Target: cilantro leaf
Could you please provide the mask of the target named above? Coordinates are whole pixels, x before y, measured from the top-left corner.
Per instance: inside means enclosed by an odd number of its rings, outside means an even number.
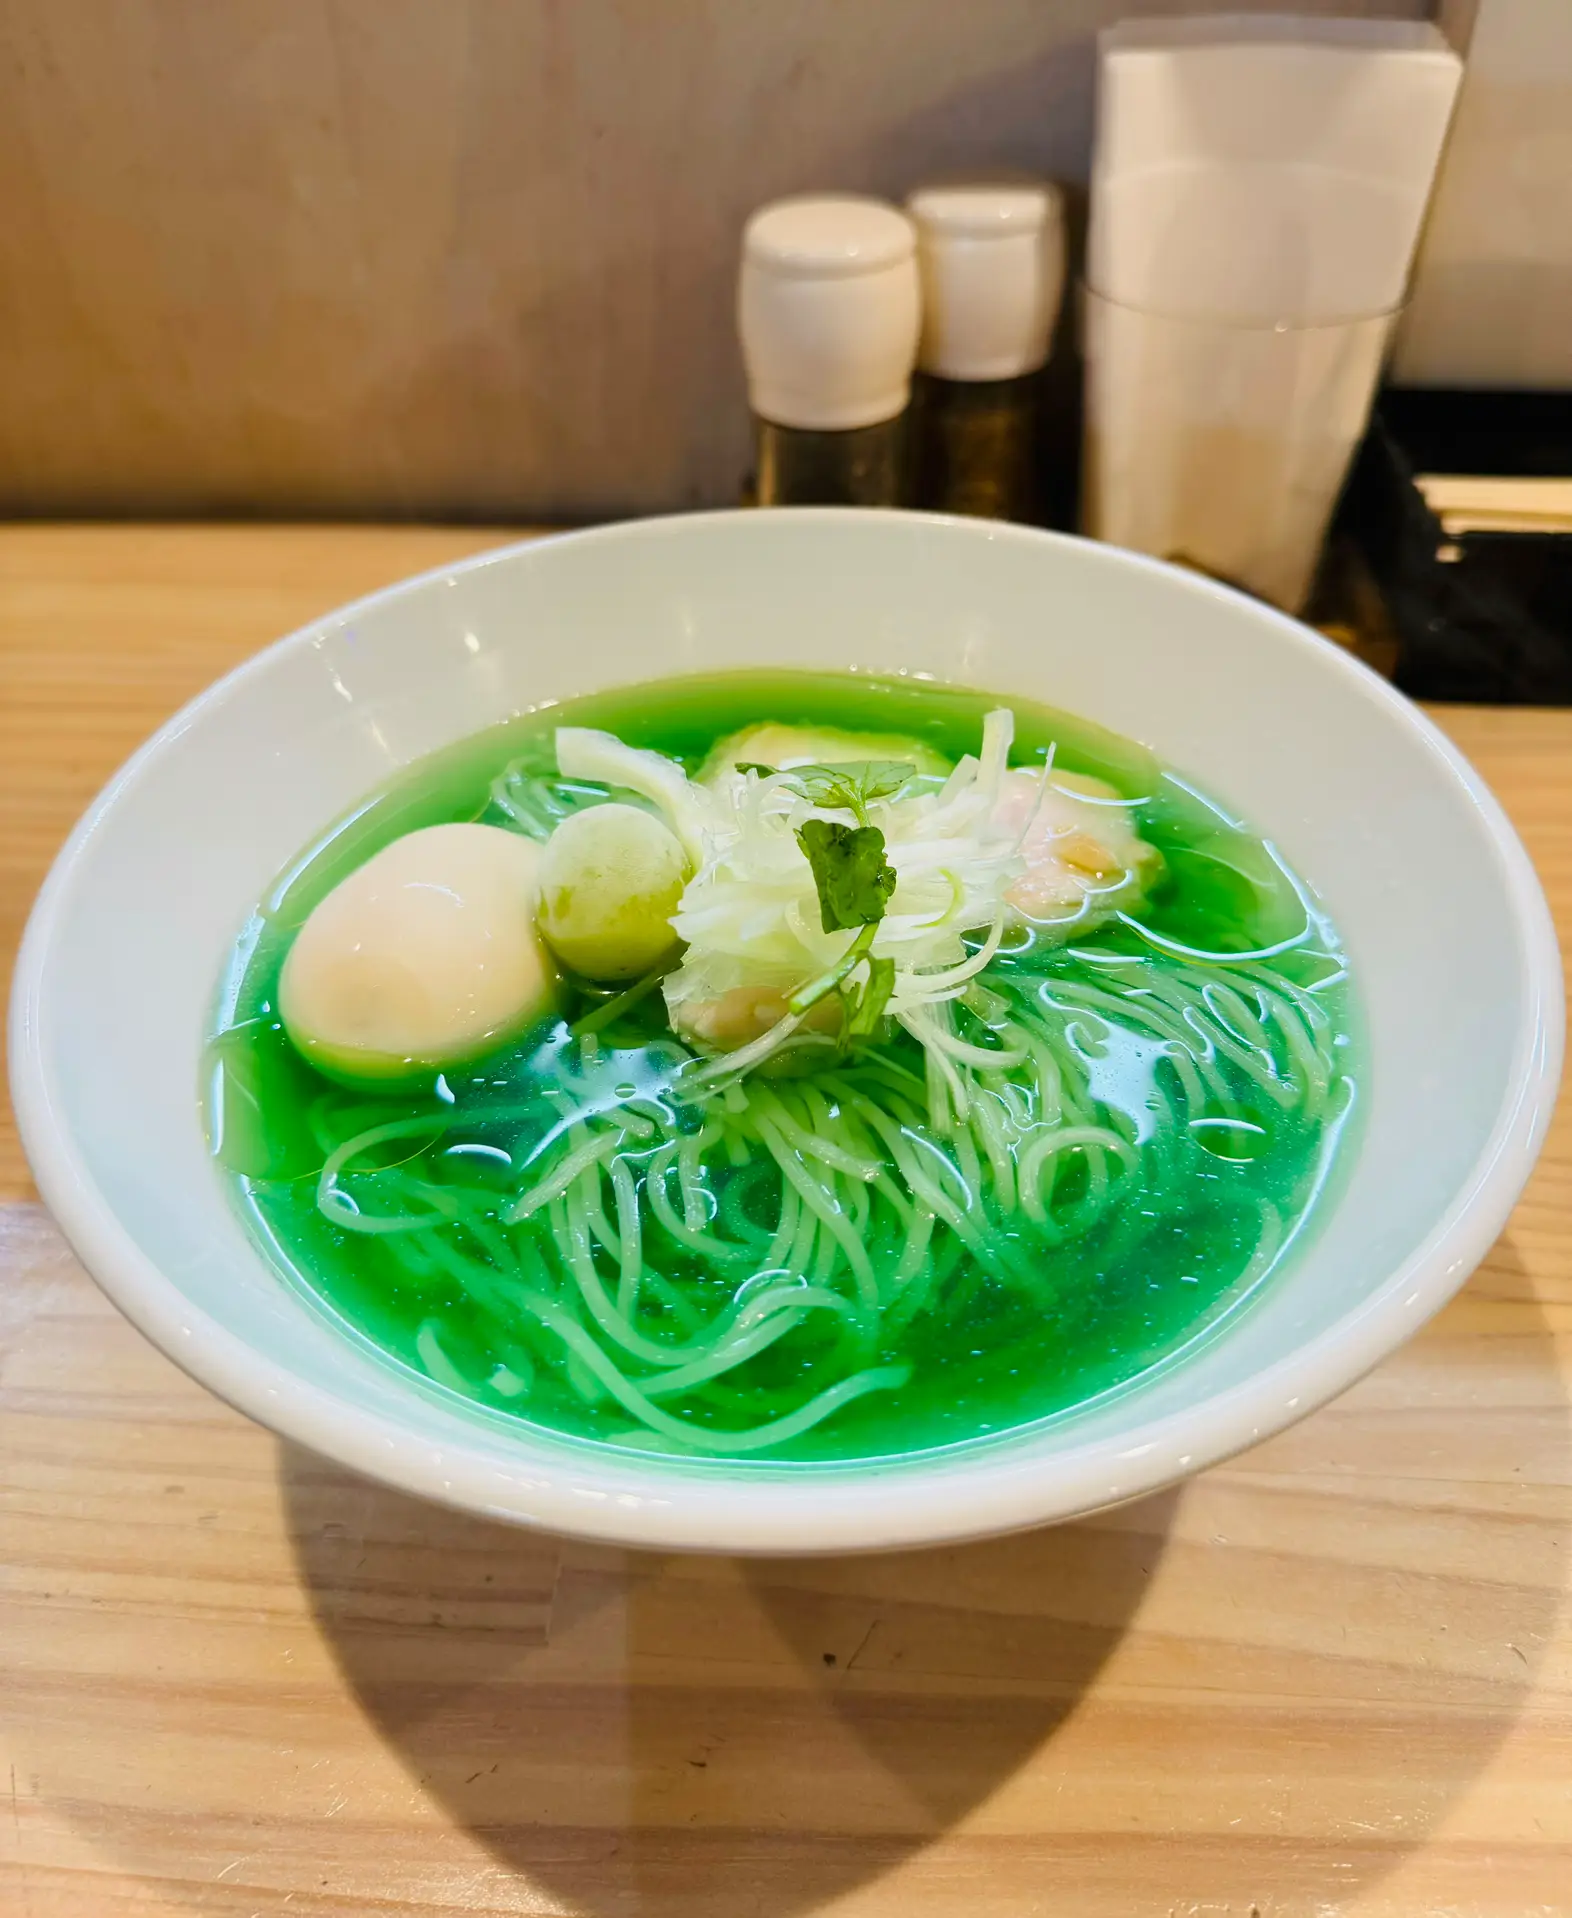
[[[887,903],[896,886],[898,876],[885,858],[884,833],[871,826],[848,827],[837,822],[814,818],[805,821],[796,836],[812,870],[819,897],[822,929],[827,932],[875,924],[884,917]]]
[[[851,812],[855,826],[820,818],[808,818],[795,835],[813,873],[824,931],[859,929],[835,963],[792,995],[788,1009],[800,1016],[833,993],[840,1000],[842,1049],[876,1034],[895,987],[896,969],[893,959],[873,956],[871,944],[897,884],[897,874],[887,859],[884,832],[868,823],[869,805],[898,794],[915,774],[915,766],[905,761],[868,761],[846,764],[809,765],[782,770],[751,762],[738,762],[737,770],[781,779],[786,788],[818,809]],[[852,976],[865,968],[860,984]]]
[[[914,774],[915,768],[908,762],[870,761],[845,764],[808,765],[791,769],[791,782],[810,803],[829,809],[849,810],[866,824],[865,808],[876,800],[891,797],[901,790]]]
[[[907,761],[868,761],[839,764],[810,764],[782,770],[751,762],[737,762],[737,771],[754,771],[766,777],[780,775],[792,791],[812,804],[826,809],[850,811],[862,826],[868,826],[867,807],[876,801],[896,796],[915,774],[916,767]]]

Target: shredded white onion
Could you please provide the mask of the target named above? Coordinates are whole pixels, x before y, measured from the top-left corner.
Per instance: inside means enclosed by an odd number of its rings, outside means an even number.
[[[700,788],[672,761],[591,729],[563,728],[557,732],[558,764],[565,776],[599,781],[636,792],[660,808],[697,867],[670,922],[687,949],[663,987],[674,1030],[730,1054],[727,1076],[761,1062],[797,1031],[786,1004],[793,992],[835,965],[858,935],[855,930],[823,931],[815,877],[796,835],[810,817],[846,821],[844,811],[813,806],[800,796],[789,773],[729,772]],[[1009,771],[1014,715],[1000,707],[985,715],[979,754],[965,756],[939,788],[917,782],[903,794],[869,803],[868,817],[881,831],[897,883],[873,938],[871,954],[896,966],[888,1012],[929,1048],[945,1080],[954,1077],[950,1059],[966,1052],[954,1035],[947,1007],[994,958],[1007,925],[1017,922],[1007,895],[1031,864],[1023,845],[1048,788],[1049,772]],[[1007,783],[1028,780],[1040,791],[1024,819],[1019,804],[1002,804]],[[969,952],[964,937],[987,929],[983,946]],[[735,1007],[736,1031],[723,1029]]]

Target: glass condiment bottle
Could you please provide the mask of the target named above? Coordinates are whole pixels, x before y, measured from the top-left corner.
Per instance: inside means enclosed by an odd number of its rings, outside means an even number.
[[[746,225],[738,293],[738,321],[755,425],[755,499],[760,506],[823,504],[891,507],[909,502],[910,451],[907,418],[920,323],[915,229],[901,210],[876,199],[842,194],[777,201],[756,211]]]
[[[1048,360],[1065,278],[1062,196],[1047,182],[931,186],[912,193],[907,204],[916,227],[924,310],[914,420],[916,503],[932,509],[985,517],[1032,519],[1040,516],[1039,452],[1043,370]]]

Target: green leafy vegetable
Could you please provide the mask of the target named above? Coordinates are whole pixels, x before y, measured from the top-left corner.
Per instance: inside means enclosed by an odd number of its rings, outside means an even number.
[[[823,930],[861,928],[834,965],[791,997],[790,1009],[799,1015],[833,992],[840,996],[842,1013],[841,1044],[844,1048],[877,1032],[895,984],[895,962],[872,954],[873,940],[898,878],[885,856],[884,833],[872,826],[851,827],[817,818],[807,820],[796,835],[812,869],[819,896]],[[858,984],[852,975],[865,964],[865,978]]]
[[[768,777],[781,776],[792,790],[811,804],[830,810],[849,810],[861,825],[868,826],[867,808],[876,801],[896,797],[916,773],[915,765],[905,761],[866,761],[842,764],[814,764],[791,768],[782,773],[780,769],[749,762],[738,762],[738,771],[752,771]]]
[[[885,857],[885,838],[879,829],[869,826],[848,827],[837,822],[814,818],[805,821],[796,836],[812,870],[819,898],[822,928],[827,932],[874,924],[884,917],[887,902],[896,887],[896,874]]]
[[[897,874],[886,858],[885,834],[869,822],[868,808],[877,801],[896,797],[916,773],[912,763],[892,760],[794,767],[786,771],[760,764],[739,761],[737,770],[781,778],[789,789],[815,807],[852,813],[856,826],[810,817],[795,834],[813,873],[824,931],[860,929],[836,962],[790,998],[789,1009],[799,1016],[834,992],[840,997],[842,1013],[841,1047],[876,1035],[889,1003],[897,975],[893,959],[872,956],[873,938],[897,884]],[[852,979],[859,968],[865,968],[861,981]]]
[[[874,802],[896,796],[914,775],[915,769],[909,762],[887,761],[871,761],[840,765],[813,765],[791,769],[791,782],[810,803],[828,809],[850,811],[863,825],[867,823],[866,808]]]

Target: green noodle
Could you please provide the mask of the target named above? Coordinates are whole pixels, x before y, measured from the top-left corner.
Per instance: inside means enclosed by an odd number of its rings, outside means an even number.
[[[353,1277],[365,1316],[380,1285],[408,1317],[399,1350],[439,1385],[508,1411],[637,1448],[703,1456],[838,1456],[834,1433],[874,1432],[877,1409],[925,1394],[929,1429],[945,1435],[994,1429],[968,1402],[964,1359],[986,1359],[1002,1425],[1050,1400],[1005,1365],[1014,1348],[1051,1374],[1055,1342],[1070,1356],[1115,1286],[1133,1324],[1145,1270],[1171,1317],[1173,1286],[1190,1284],[1213,1313],[1261,1282],[1290,1244],[1352,1098],[1339,994],[1346,970],[1325,926],[1287,873],[1270,909],[1238,923],[1239,952],[1222,950],[1225,912],[1122,920],[1067,947],[991,930],[951,972],[965,993],[928,1014],[925,1047],[897,1028],[843,1057],[819,1035],[798,1034],[764,1074],[696,1060],[664,1026],[660,967],[622,990],[585,991],[570,1018],[440,1096],[309,1085],[287,1170],[248,1179],[253,1208],[293,1262]],[[537,838],[602,793],[522,763],[490,781],[491,816]]]
[[[1043,1296],[1038,1258],[1105,1221],[1120,1194],[1139,1181],[1151,1210],[1172,1206],[1184,1156],[1173,1149],[1190,1124],[1252,1127],[1236,1116],[1245,1093],[1310,1119],[1324,1107],[1335,1072],[1327,1022],[1307,994],[1257,972],[1148,949],[1109,957],[1105,982],[1003,970],[986,1004],[996,1048],[957,1038],[960,1096],[941,1125],[924,1108],[925,1087],[899,1047],[875,1048],[811,1079],[762,1081],[690,1109],[638,1088],[624,1103],[599,1104],[581,1046],[562,1050],[550,1086],[571,1118],[521,1165],[517,1193],[411,1174],[469,1114],[395,1116],[359,1095],[324,1095],[312,1109],[313,1135],[324,1149],[317,1203],[335,1226],[358,1234],[399,1236],[406,1266],[455,1281],[483,1314],[508,1325],[514,1397],[543,1369],[560,1373],[587,1404],[616,1403],[648,1437],[711,1452],[764,1451],[804,1433],[855,1398],[897,1388],[901,1365],[864,1366],[746,1425],[700,1425],[661,1406],[705,1391],[801,1334],[816,1314],[894,1336],[920,1315],[962,1309],[943,1287],[965,1256],[1005,1287]],[[1111,1032],[1144,1032],[1160,1050],[1166,1111],[1143,1146],[1128,1115],[1099,1105],[1089,1090],[1089,1057]],[[660,1269],[649,1235],[721,1276],[724,1291],[707,1317]],[[416,1350],[434,1379],[473,1389],[435,1319],[422,1322]],[[1269,1266],[1283,1235],[1276,1213],[1264,1207],[1246,1271]],[[612,1041],[644,996],[628,994],[599,1028]],[[491,1117],[518,1124],[524,1109],[503,1105]],[[379,1154],[411,1142],[411,1152],[390,1163]]]

